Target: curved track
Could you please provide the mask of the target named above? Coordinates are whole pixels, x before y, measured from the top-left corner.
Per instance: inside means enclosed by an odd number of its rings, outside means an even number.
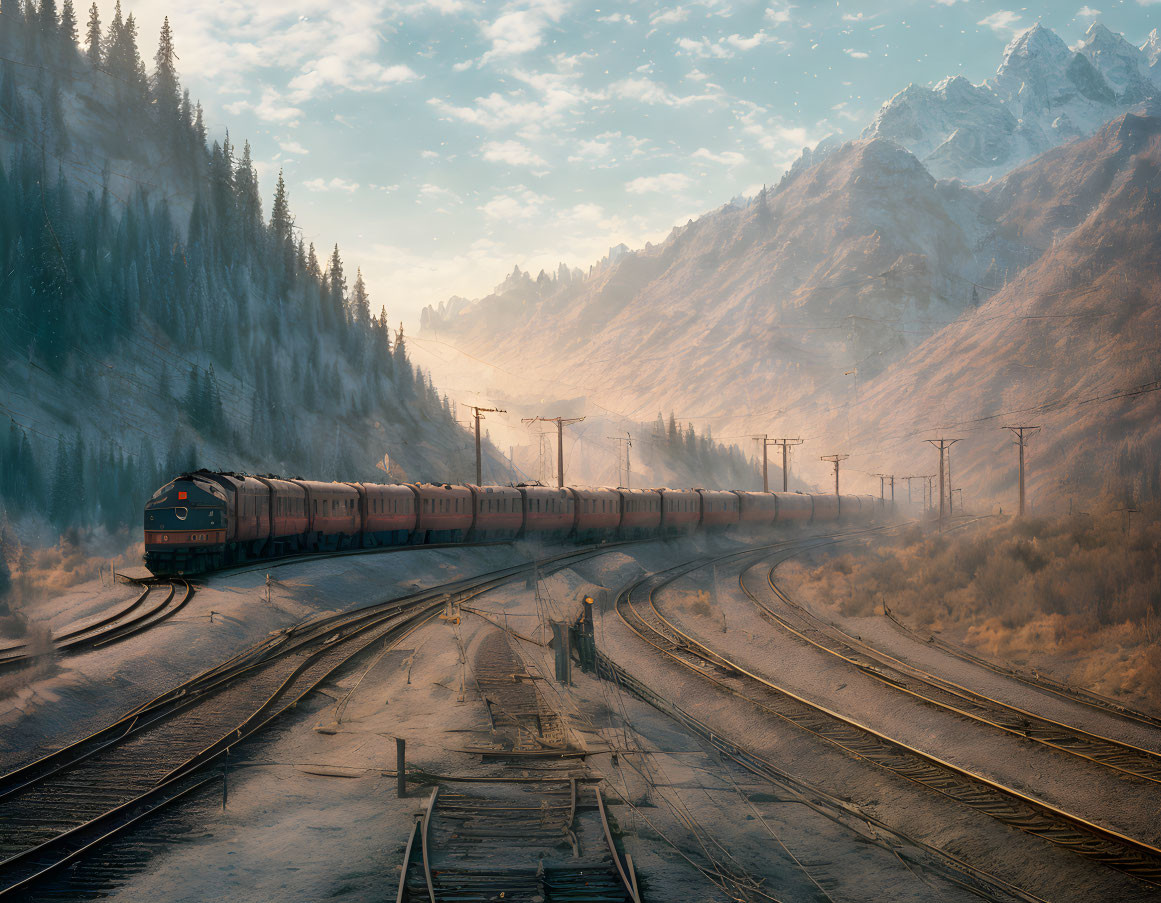
[[[774,582],[774,572],[780,561],[767,569],[765,583],[786,608],[781,613],[764,602],[747,580],[747,571],[739,575],[739,586],[764,617],[807,644],[842,660],[880,683],[938,708],[1127,775],[1161,784],[1161,753],[1081,729],[999,701],[898,659],[821,620],[797,603]]]
[[[129,604],[90,623],[68,628],[65,632],[53,638],[53,650],[31,651],[27,644],[16,644],[0,649],[0,667],[22,667],[57,654],[73,654],[110,645],[149,629],[175,615],[190,602],[195,592],[194,587],[182,577],[146,585],[141,593]]]
[[[653,603],[653,594],[664,585],[711,562],[700,561],[650,577],[620,595],[615,606],[623,622],[640,639],[666,656],[762,711],[799,728],[840,750],[988,815],[1000,821],[1161,887],[1161,849],[1094,823],[926,753],[803,698],[746,669],[691,637],[662,615]]]
[[[1136,710],[1086,689],[1063,683],[1038,673],[1030,674],[992,662],[931,634],[924,638],[911,628],[901,622],[895,614],[888,610],[884,613],[898,628],[918,644],[934,646],[957,658],[1033,687],[1114,716],[1155,727],[1161,727],[1161,717]]]
[[[530,567],[563,567],[609,550],[609,546],[578,550],[472,577],[347,613],[321,618],[282,632],[157,697],[106,728],[0,778],[0,898],[21,893],[57,869],[91,852],[97,845],[218,778],[204,768],[228,754],[229,748],[250,736],[289,709],[321,683],[366,650],[394,644],[438,614],[449,601],[468,600],[525,574]]]

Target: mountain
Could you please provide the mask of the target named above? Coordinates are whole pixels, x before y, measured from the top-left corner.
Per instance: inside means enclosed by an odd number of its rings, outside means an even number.
[[[1074,52],[1051,30],[1038,24],[1016,37],[1007,47],[994,77],[977,86],[962,77],[946,78],[932,89],[912,84],[885,103],[861,137],[890,139],[913,152],[936,178],[957,178],[972,184],[999,177],[1017,165],[1058,144],[1092,132],[1115,115],[1161,95],[1161,69],[1156,68],[1157,50],[1156,33],[1141,49],[1095,22]]]
[[[1159,224],[1149,219],[1155,189],[1147,178],[1156,150],[1156,116],[1125,113],[1090,138],[1054,148],[1000,180],[971,189],[958,182],[937,182],[914,155],[881,137],[848,142],[794,173],[744,206],[728,205],[674,230],[665,242],[604,262],[581,280],[513,279],[445,320],[430,310],[420,337],[436,339],[520,376],[503,390],[540,397],[568,386],[608,412],[631,417],[664,406],[735,441],[757,432],[811,436],[819,454],[844,448],[870,458],[878,422],[895,422],[908,437],[940,423],[957,424],[957,412],[982,410],[970,387],[988,387],[981,396],[1016,409],[1094,389],[1145,382],[1159,343],[1143,304],[1153,286],[1147,249],[1155,250]],[[1096,326],[1101,340],[1068,338],[1068,356],[1044,371],[1012,337],[1039,324],[1032,346],[1058,340],[1043,329],[1079,323]],[[981,355],[949,376],[940,363],[978,345],[974,330],[993,338],[994,358]],[[1084,304],[1128,305],[1115,316],[1099,317]],[[804,458],[798,472],[820,483],[822,467]],[[877,458],[860,471],[902,470],[899,463]],[[983,476],[972,488],[979,498],[994,488]],[[1102,277],[1102,292],[1085,293],[1086,279]],[[960,385],[961,396],[945,399],[935,390]],[[1120,445],[1120,428],[1105,433],[1106,445]],[[1062,285],[1078,292],[1074,304],[1061,294]],[[911,472],[930,471],[918,457]],[[887,385],[872,403],[868,392]],[[863,490],[879,483],[859,478]],[[932,395],[908,387],[931,386]]]
[[[131,542],[139,535],[142,504],[153,490],[177,471],[202,466],[344,479],[375,478],[386,453],[394,475],[433,480],[467,476],[474,468],[470,440],[428,378],[411,365],[402,331],[390,330],[385,309],[373,314],[371,291],[335,248],[322,260],[296,236],[287,190],[280,176],[267,220],[249,147],[207,138],[199,107],[180,92],[168,24],[161,37],[157,69],[147,78],[136,44],[133,20],[118,11],[94,50],[82,55],[51,3],[4,10],[0,41],[0,413],[8,422],[0,432],[0,553],[7,558],[19,544],[52,542],[63,531],[102,528]],[[489,448],[489,476],[508,475],[499,455]]]
[[[1029,493],[1035,511],[1103,495],[1129,502],[1161,497],[1161,287],[1161,259],[1157,252],[1161,223],[1161,117],[1128,114],[1109,123],[1092,138],[1054,149],[986,190],[982,209],[1002,230],[1015,231],[1045,251],[982,306],[919,345],[862,388],[855,406],[814,423],[818,435],[853,452],[849,465],[857,472],[936,473],[938,457],[922,439],[939,435],[964,438],[953,450],[955,482],[972,503],[999,497],[1008,511],[1015,501],[1016,451],[1005,425],[1027,424],[1042,427],[1029,444]]]

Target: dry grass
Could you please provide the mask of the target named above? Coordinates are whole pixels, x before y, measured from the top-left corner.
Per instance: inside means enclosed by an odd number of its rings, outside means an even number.
[[[787,571],[808,597],[834,606],[847,616],[871,616],[887,605],[904,623],[935,631],[986,656],[1022,667],[1035,667],[1094,690],[1161,710],[1161,504],[1153,503],[1134,516],[1130,535],[1124,532],[1124,516],[1109,502],[1094,512],[1068,517],[1008,521],[942,537],[913,530],[872,550],[838,556],[817,567]]]

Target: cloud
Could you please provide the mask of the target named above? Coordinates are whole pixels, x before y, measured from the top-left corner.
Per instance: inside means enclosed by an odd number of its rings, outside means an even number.
[[[430,98],[427,102],[444,115],[492,130],[513,127],[537,128],[557,125],[565,112],[599,95],[576,86],[574,75],[548,72],[537,72],[515,69],[507,74],[522,82],[532,90],[519,89],[503,94],[495,92],[485,97],[477,97],[471,106],[456,105],[441,98]]]
[[[494,141],[485,143],[482,149],[483,158],[490,162],[504,163],[513,166],[531,166],[542,167],[547,166],[546,161],[523,144],[513,140],[506,141]]]
[[[462,203],[462,199],[453,191],[444,187],[429,183],[425,183],[418,189],[419,200],[435,203],[441,203],[445,201],[457,204]]]
[[[636,20],[630,14],[620,12],[598,17],[597,21],[613,24],[617,24],[636,25]]]
[[[869,58],[870,54],[864,51],[849,48],[844,50],[847,55],[854,59],[865,59]]]
[[[378,0],[349,0],[340,4],[328,4],[312,0],[282,0],[278,2],[224,3],[213,0],[190,0],[168,10],[171,23],[180,41],[179,49],[184,69],[220,86],[220,91],[250,94],[253,83],[278,84],[278,93],[289,107],[332,91],[379,91],[420,77],[410,66],[385,60],[382,36],[390,10]],[[142,11],[139,23],[143,33],[152,32],[151,11]],[[263,102],[250,102],[258,116]],[[267,116],[267,121],[290,121]]]
[[[674,95],[658,83],[648,78],[629,78],[613,83],[609,89],[609,94],[614,97],[641,102],[647,104],[674,107],[682,107],[693,103],[718,101],[718,97],[712,94],[689,95],[683,96]]]
[[[511,193],[498,195],[479,207],[488,219],[507,221],[529,219],[540,213],[543,203],[547,198],[521,186],[517,186]]]
[[[864,20],[866,18],[864,13],[860,11],[855,13],[844,13],[841,17],[843,21],[852,22],[856,22]]]
[[[666,9],[661,9],[650,16],[650,24],[655,29],[668,25],[677,24],[686,21],[689,17],[689,13],[688,9],[679,6]]]
[[[774,3],[765,10],[764,17],[776,26],[789,23],[791,20],[791,10],[795,8],[791,4],[785,3]],[[842,18],[847,19],[846,14]]]
[[[735,57],[735,51],[745,52],[777,39],[763,30],[760,30],[749,37],[738,34],[732,34],[713,42],[706,38],[697,39],[682,37],[677,40],[677,46],[686,53],[702,58],[728,59]]]
[[[574,148],[572,153],[567,159],[569,163],[588,162],[594,161],[607,157],[611,150],[610,142],[599,140],[582,140]]]
[[[1076,14],[1076,18],[1094,18],[1101,15],[1101,11],[1085,5],[1080,8]]]
[[[534,0],[524,4],[510,4],[498,18],[481,26],[482,36],[491,41],[492,47],[481,57],[481,65],[494,59],[524,54],[542,45],[544,32],[551,23],[558,21],[564,11],[564,4],[555,0]]]
[[[352,194],[360,188],[359,183],[346,180],[339,177],[334,177],[328,181],[321,178],[316,178],[304,182],[303,186],[310,191],[315,192],[321,192],[338,191]]]
[[[256,103],[249,100],[240,100],[225,106],[225,111],[232,115],[238,115],[247,109],[263,121],[293,126],[297,125],[302,115],[302,109],[288,102],[274,87],[264,86],[261,92],[260,100]]]
[[[1013,36],[1021,30],[1019,24],[1021,17],[1018,13],[1006,10],[1000,10],[985,17],[977,22],[978,25],[985,26],[1005,39]]]
[[[626,191],[633,194],[641,194],[657,192],[680,192],[690,184],[690,177],[682,173],[670,172],[652,176],[638,177],[625,184]]]
[[[301,156],[309,154],[308,149],[298,142],[290,139],[279,140],[279,145],[283,152],[290,154]]]
[[[746,157],[741,153],[734,151],[727,151],[719,153],[714,153],[704,147],[702,147],[693,152],[692,157],[696,159],[701,159],[729,166],[736,166],[746,162]]]

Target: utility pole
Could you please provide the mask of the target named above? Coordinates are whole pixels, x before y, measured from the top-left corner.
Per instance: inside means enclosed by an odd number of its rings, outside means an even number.
[[[630,456],[629,449],[632,445],[631,436],[627,430],[626,437],[605,437],[611,440],[618,443],[618,456],[619,478],[620,480],[620,451],[621,447],[620,443],[624,443],[625,461],[625,475],[626,477],[625,488],[631,488],[631,477]]]
[[[889,475],[889,482],[891,493],[891,497],[890,499],[893,505],[895,500],[894,497],[895,475]]]
[[[1016,436],[1016,443],[1019,448],[1019,501],[1018,514],[1022,517],[1025,513],[1025,449],[1028,439],[1042,428],[1037,425],[1020,425],[1018,426],[1005,426],[1001,428],[1009,430]]]
[[[557,458],[558,488],[564,488],[563,426],[583,421],[584,417],[575,418],[549,417],[538,416],[533,418],[523,418],[522,422],[529,424],[536,422],[551,422],[556,424],[558,435],[558,453]]]
[[[936,475],[927,475],[925,479],[927,480],[927,495],[926,497],[928,509],[934,509],[933,497],[934,489],[933,481]]]
[[[942,438],[924,440],[934,447],[938,448],[940,452],[939,486],[940,490],[939,521],[939,528],[942,529],[944,515],[945,495],[946,486],[945,483],[945,456],[952,445],[962,439],[953,439],[949,440]]]
[[[880,480],[880,500],[883,501],[884,499],[884,490],[886,475],[882,474],[870,474],[873,476],[877,476]]]
[[[849,458],[849,454],[835,454],[827,456],[820,456],[820,460],[830,462],[834,464],[835,487],[835,492],[837,498],[839,495],[839,470],[840,462]]]
[[[768,469],[768,455],[767,450],[770,445],[776,445],[777,441],[768,439],[768,434],[764,434],[759,436],[753,436],[754,441],[759,442],[762,446],[762,466],[763,492],[769,492]]]
[[[476,486],[482,485],[482,460],[481,443],[480,420],[483,419],[482,415],[486,412],[508,413],[503,409],[497,409],[481,407],[472,405],[471,408],[473,413],[475,425],[475,450],[476,472]]]
[[[781,446],[782,450],[783,493],[788,491],[788,449],[789,447],[803,444],[804,440],[800,438],[794,439],[780,438],[772,441],[771,444]]]

